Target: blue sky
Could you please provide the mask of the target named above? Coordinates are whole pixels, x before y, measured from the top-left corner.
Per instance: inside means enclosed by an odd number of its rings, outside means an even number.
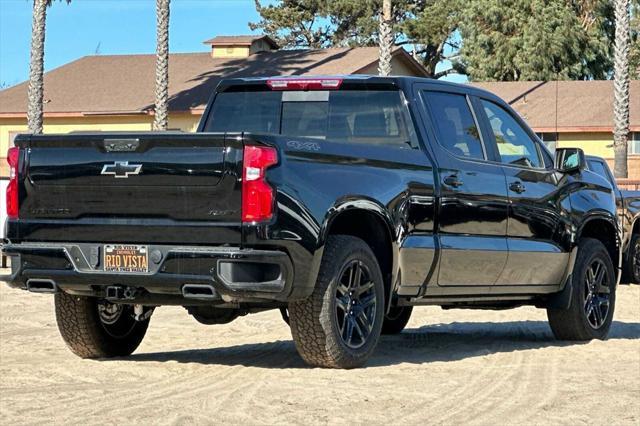
[[[75,0],[69,5],[62,1],[55,0],[48,12],[45,51],[45,69],[50,70],[83,56],[97,53],[108,54],[154,53],[155,49],[155,0]],[[171,0],[170,52],[184,52],[207,51],[207,47],[201,42],[217,35],[249,34],[248,22],[259,20],[253,0]],[[32,0],[0,0],[0,85],[13,85],[27,79],[28,71]]]

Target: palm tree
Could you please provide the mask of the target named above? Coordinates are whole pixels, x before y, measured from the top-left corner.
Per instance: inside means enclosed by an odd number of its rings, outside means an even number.
[[[168,124],[168,96],[169,74],[169,28],[170,0],[156,0],[157,40],[156,72],[155,93],[155,116],[153,126],[154,130],[167,130]]]
[[[393,23],[391,0],[383,0],[382,12],[380,16],[379,25],[379,68],[378,66],[379,75],[383,76],[387,76],[391,74],[391,55],[394,43],[393,30],[392,22]]]
[[[630,33],[629,0],[614,0],[615,12],[615,39],[614,62],[614,174],[616,178],[628,178],[627,156],[627,152],[629,125],[629,100],[630,96],[629,81],[629,55]]]
[[[43,125],[43,103],[44,83],[43,79],[44,69],[44,48],[46,24],[46,17],[47,7],[51,6],[53,0],[33,0],[33,11],[29,76],[28,95],[27,116],[29,131],[35,134],[42,133]],[[64,0],[68,3],[72,0]]]

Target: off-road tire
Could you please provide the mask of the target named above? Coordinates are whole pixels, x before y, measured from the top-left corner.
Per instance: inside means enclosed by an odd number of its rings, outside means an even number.
[[[60,291],[55,296],[55,311],[58,328],[63,339],[72,352],[82,358],[104,358],[130,355],[139,345],[143,339],[149,324],[149,318],[143,321],[136,321],[133,317],[133,308],[129,305],[125,305],[121,314],[115,322],[109,325],[111,334],[107,331],[107,327],[100,318],[97,298],[70,295]]]
[[[568,309],[546,308],[550,327],[557,340],[580,341],[588,341],[594,339],[605,340],[611,325],[615,306],[616,278],[612,261],[606,248],[598,239],[584,238],[579,243],[576,261],[570,283],[572,286],[570,303]],[[585,311],[587,304],[585,294],[587,271],[596,260],[602,261],[608,275],[609,305],[603,324],[598,328],[591,327],[588,317]]]
[[[627,255],[626,260],[623,265],[623,273],[624,283],[640,284],[640,271],[636,266],[640,261],[640,259],[637,259],[640,249],[640,243],[639,245],[640,235],[635,233],[631,237],[630,241]]]
[[[384,286],[381,272],[375,256],[368,245],[362,240],[353,236],[333,235],[327,239],[316,285],[312,295],[304,300],[290,303],[288,309],[292,335],[297,349],[304,361],[313,366],[329,368],[354,368],[362,366],[368,360],[375,348],[381,332],[384,315]],[[371,316],[372,322],[370,331],[362,346],[356,349],[350,347],[344,342],[339,329],[336,296],[339,281],[346,267],[353,262],[361,262],[369,271],[376,304],[375,314]]]
[[[382,330],[382,335],[390,335],[397,334],[403,331],[410,319],[412,313],[413,307],[411,306],[402,306],[400,307],[392,307],[389,312],[385,314]]]

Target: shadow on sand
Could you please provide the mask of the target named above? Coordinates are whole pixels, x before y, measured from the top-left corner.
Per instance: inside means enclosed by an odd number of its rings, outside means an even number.
[[[451,361],[492,354],[543,348],[548,347],[562,347],[582,344],[578,342],[558,341],[554,339],[546,321],[523,321],[519,322],[499,322],[457,323],[429,325],[413,329],[407,329],[399,335],[382,337],[374,354],[367,364],[368,367],[392,365],[402,363],[412,363],[419,364],[437,361]],[[140,362],[149,361],[161,362],[174,361],[182,363],[192,363],[233,366],[238,365],[266,368],[310,368],[299,358],[292,340],[281,340],[275,342],[247,344],[207,349],[199,349],[165,352],[136,354],[119,360]],[[613,322],[609,335],[609,340],[624,339],[640,339],[640,323]]]

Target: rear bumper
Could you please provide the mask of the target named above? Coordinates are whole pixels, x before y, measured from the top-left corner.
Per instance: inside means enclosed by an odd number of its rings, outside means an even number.
[[[13,288],[27,289],[29,280],[52,280],[57,288],[72,294],[105,297],[109,286],[118,286],[135,288],[139,297],[150,302],[170,299],[179,303],[185,285],[209,285],[215,289],[215,298],[207,298],[210,303],[286,302],[291,294],[294,278],[294,269],[289,255],[285,251],[242,249],[235,247],[211,247],[187,246],[148,245],[149,257],[149,272],[144,274],[117,273],[103,272],[102,267],[102,244],[92,243],[28,243],[10,244],[2,246],[2,252],[11,257],[12,271],[6,282]],[[185,297],[184,304],[190,304],[190,300]]]

